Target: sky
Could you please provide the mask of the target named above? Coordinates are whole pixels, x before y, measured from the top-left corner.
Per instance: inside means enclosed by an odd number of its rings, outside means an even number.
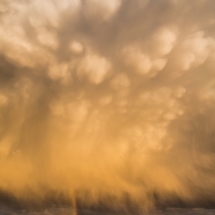
[[[170,206],[174,205],[203,206],[214,205],[215,185],[215,60],[215,2],[210,0],[62,0],[0,0],[0,199],[5,199],[5,195],[26,202],[45,202],[49,196],[60,201],[61,197],[74,204],[74,199],[88,206],[103,204],[112,208],[126,208],[129,202],[142,210],[154,208],[158,205]]]

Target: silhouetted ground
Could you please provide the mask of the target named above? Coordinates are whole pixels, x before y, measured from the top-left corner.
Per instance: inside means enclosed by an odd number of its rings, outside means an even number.
[[[75,211],[72,209],[68,207],[51,207],[46,209],[40,210],[24,210],[11,208],[3,206],[0,206],[0,215],[125,215],[125,213],[98,212],[89,210],[81,210]],[[198,208],[190,209],[170,208],[168,208],[168,209],[156,211],[149,213],[141,213],[144,215],[194,215],[215,215],[215,209],[202,209]],[[131,215],[135,215],[135,213],[133,214],[128,214]]]

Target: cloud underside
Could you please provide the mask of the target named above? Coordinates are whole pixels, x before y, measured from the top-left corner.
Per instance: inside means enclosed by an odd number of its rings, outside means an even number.
[[[214,115],[215,101],[215,18],[214,14],[215,4],[213,0],[186,1],[182,0],[164,0],[160,1],[144,0],[85,0],[48,0],[29,1],[2,0],[0,6],[0,190],[13,196],[19,200],[45,201],[48,192],[60,193],[73,202],[75,197],[88,206],[102,202],[111,207],[125,208],[126,199],[143,209],[155,207],[158,202],[167,206],[177,203],[188,205],[202,205],[213,202],[215,169],[215,147],[214,143],[215,121]]]

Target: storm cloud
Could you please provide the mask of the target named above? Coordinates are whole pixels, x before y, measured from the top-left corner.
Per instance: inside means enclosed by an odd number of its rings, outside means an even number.
[[[180,203],[193,206],[204,205],[208,202],[214,203],[213,197],[215,193],[215,118],[214,114],[215,106],[215,4],[213,0],[184,1],[180,0],[56,0],[1,0],[0,5],[0,190],[13,196],[20,201],[45,201],[49,191],[64,195],[72,203],[75,197],[85,205],[97,205],[103,200],[108,207],[119,208],[126,208],[126,198],[141,209],[150,209],[159,204],[168,206]]]

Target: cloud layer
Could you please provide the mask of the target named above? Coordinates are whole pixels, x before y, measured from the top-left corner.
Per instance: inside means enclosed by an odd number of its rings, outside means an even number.
[[[157,204],[171,205],[180,202],[189,205],[204,205],[208,202],[212,202],[215,191],[214,173],[215,155],[214,135],[215,121],[213,111],[215,107],[215,33],[214,0],[189,1],[181,0],[163,0],[159,1],[147,0],[69,0],[23,1],[3,0],[0,4],[0,164],[1,173],[0,189],[20,200],[44,201],[49,191],[65,195],[72,203],[75,195],[84,205],[95,205],[103,201],[110,207],[124,208],[128,199],[135,205],[143,209],[153,208]]]

